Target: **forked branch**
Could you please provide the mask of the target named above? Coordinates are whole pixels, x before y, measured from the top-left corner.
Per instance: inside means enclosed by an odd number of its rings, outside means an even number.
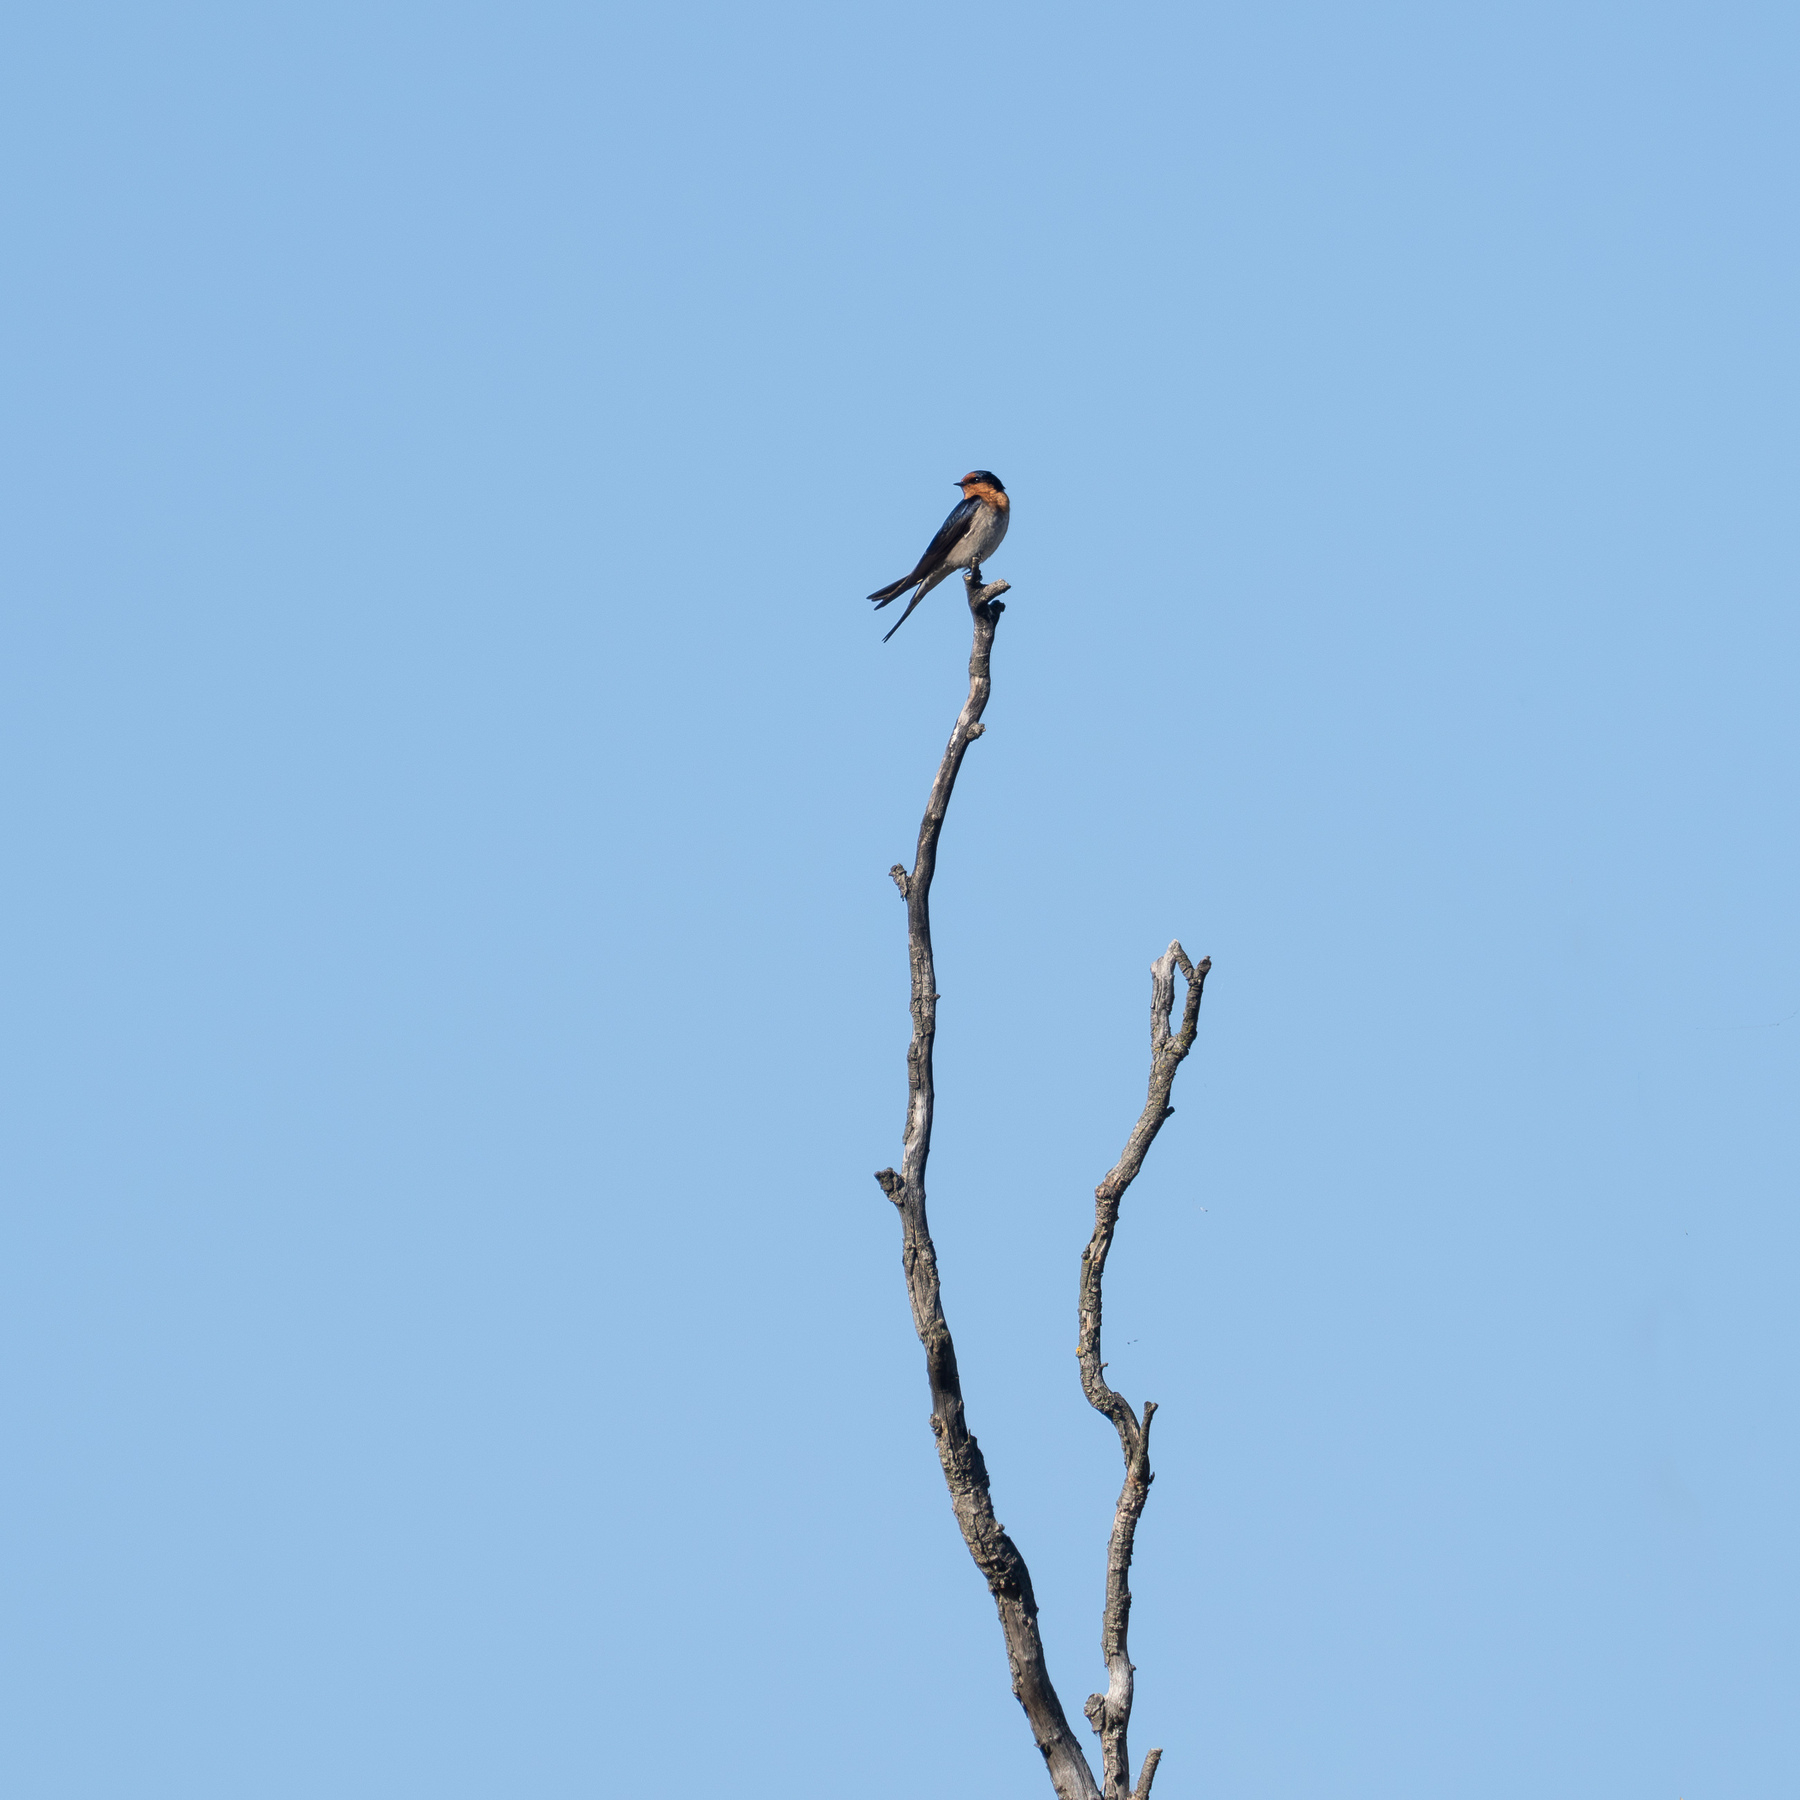
[[[985,1460],[967,1423],[954,1346],[944,1311],[924,1192],[934,1109],[933,1057],[937,998],[928,906],[939,839],[966,747],[984,732],[981,718],[991,690],[990,658],[1006,582],[983,585],[976,569],[964,576],[973,626],[969,692],[930,790],[912,871],[896,864],[890,873],[907,906],[913,1031],[908,1054],[908,1100],[901,1169],[882,1169],[875,1177],[902,1217],[903,1267],[915,1328],[925,1352],[932,1407],[930,1422],[959,1528],[997,1604],[1016,1696],[1025,1711],[1059,1800],[1101,1800],[1102,1794],[1048,1675],[1030,1576],[1022,1556],[994,1515]],[[1145,1402],[1142,1418],[1104,1381],[1100,1351],[1102,1278],[1124,1195],[1167,1116],[1175,1072],[1194,1044],[1201,994],[1210,959],[1193,966],[1176,942],[1153,967],[1151,1068],[1148,1101],[1119,1161],[1096,1191],[1096,1224],[1082,1267],[1078,1350],[1084,1391],[1117,1428],[1127,1469],[1110,1541],[1102,1643],[1110,1686],[1087,1701],[1086,1714],[1103,1741],[1104,1800],[1148,1800],[1162,1751],[1146,1755],[1135,1791],[1130,1787],[1127,1743],[1133,1672],[1127,1650],[1133,1539],[1152,1479],[1147,1450],[1155,1403]],[[1171,1030],[1175,970],[1188,983],[1181,1027]]]
[[[1098,1800],[1098,1787],[1048,1675],[1029,1572],[1022,1556],[994,1515],[985,1461],[967,1424],[953,1342],[942,1306],[935,1252],[927,1220],[925,1182],[934,1107],[933,1064],[937,997],[930,929],[929,897],[939,838],[966,747],[984,730],[980,722],[991,689],[990,656],[1007,583],[981,584],[978,569],[964,576],[973,626],[969,693],[949,740],[928,800],[911,873],[898,864],[890,871],[907,905],[911,975],[912,1038],[908,1054],[908,1101],[901,1170],[883,1169],[875,1177],[901,1214],[904,1268],[915,1328],[924,1349],[932,1402],[931,1423],[953,1508],[968,1549],[995,1600],[1011,1668],[1013,1691],[1024,1709],[1059,1800]]]
[[[1194,966],[1177,941],[1152,966],[1151,1066],[1146,1104],[1118,1161],[1096,1190],[1095,1230],[1083,1256],[1080,1276],[1078,1354],[1082,1385],[1091,1404],[1110,1419],[1118,1432],[1126,1470],[1109,1546],[1101,1647],[1108,1671],[1108,1690],[1091,1696],[1083,1709],[1102,1742],[1104,1800],[1147,1800],[1162,1750],[1147,1753],[1136,1790],[1131,1787],[1127,1735],[1133,1700],[1134,1669],[1127,1650],[1131,1599],[1129,1580],[1135,1533],[1153,1478],[1148,1456],[1150,1427],[1156,1404],[1146,1400],[1140,1420],[1128,1402],[1105,1382],[1101,1357],[1102,1283],[1124,1196],[1162,1125],[1174,1110],[1169,1102],[1176,1071],[1193,1046],[1209,957]],[[1187,986],[1180,1031],[1171,1030],[1175,972],[1178,967]]]

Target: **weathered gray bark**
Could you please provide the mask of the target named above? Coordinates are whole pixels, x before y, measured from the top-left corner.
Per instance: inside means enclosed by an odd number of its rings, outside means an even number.
[[[925,1182],[934,1106],[933,1063],[937,995],[930,929],[929,896],[946,811],[967,746],[983,733],[981,718],[991,690],[990,658],[1007,582],[982,585],[978,568],[964,575],[973,629],[969,692],[930,791],[912,872],[897,864],[890,873],[907,905],[913,1030],[908,1056],[908,1101],[901,1170],[883,1169],[875,1177],[899,1212],[903,1231],[903,1267],[916,1331],[925,1351],[932,1406],[930,1422],[958,1525],[997,1606],[1015,1691],[1060,1800],[1101,1800],[1101,1791],[1049,1678],[1028,1566],[994,1515],[985,1460],[968,1426],[953,1342],[942,1306],[935,1253],[927,1218]],[[1109,1800],[1129,1800],[1125,1736],[1131,1701],[1131,1668],[1125,1652],[1132,1536],[1148,1489],[1147,1433],[1154,1406],[1147,1403],[1141,1427],[1125,1401],[1104,1385],[1099,1365],[1100,1279],[1122,1197],[1166,1115],[1174,1071],[1193,1043],[1205,962],[1195,971],[1176,944],[1155,966],[1150,1100],[1119,1164],[1099,1189],[1095,1237],[1084,1260],[1080,1349],[1083,1383],[1091,1400],[1118,1425],[1128,1467],[1110,1547],[1103,1645],[1109,1668],[1109,1693],[1089,1701],[1089,1716],[1102,1737]],[[1190,983],[1180,1037],[1168,1032],[1176,962]],[[1161,1752],[1153,1749],[1145,1760],[1136,1800],[1146,1800]]]
[[[1105,1382],[1101,1360],[1102,1282],[1125,1191],[1136,1176],[1163,1122],[1174,1112],[1169,1100],[1176,1071],[1195,1041],[1199,1008],[1210,957],[1193,966],[1177,941],[1152,966],[1151,1064],[1147,1102],[1120,1158],[1096,1190],[1095,1228],[1081,1265],[1077,1351],[1082,1384],[1090,1403],[1112,1421],[1119,1436],[1126,1469],[1109,1546],[1101,1647],[1108,1671],[1108,1692],[1090,1696],[1083,1709],[1102,1741],[1104,1800],[1133,1800],[1127,1739],[1134,1689],[1127,1641],[1131,1600],[1129,1577],[1135,1533],[1153,1478],[1148,1459],[1149,1432],[1156,1405],[1146,1400],[1140,1422],[1128,1402]],[[1135,1793],[1136,1800],[1147,1800],[1162,1751],[1147,1753]],[[1170,1029],[1177,966],[1187,983],[1183,1019],[1178,1034]]]
[[[942,1308],[935,1252],[927,1221],[925,1176],[930,1147],[934,1097],[932,1066],[937,995],[930,930],[929,897],[942,825],[966,748],[984,730],[980,722],[990,691],[990,655],[1007,583],[979,584],[979,570],[964,575],[974,630],[969,691],[930,791],[911,874],[899,864],[890,872],[907,904],[913,1031],[908,1057],[908,1103],[901,1170],[883,1169],[875,1177],[900,1212],[903,1231],[903,1266],[916,1330],[925,1352],[932,1407],[930,1420],[954,1512],[968,1548],[994,1597],[1011,1667],[1012,1683],[1060,1800],[1099,1800],[1094,1778],[1049,1678],[1037,1618],[1037,1607],[1026,1562],[995,1517],[985,1461],[967,1423],[952,1337]]]

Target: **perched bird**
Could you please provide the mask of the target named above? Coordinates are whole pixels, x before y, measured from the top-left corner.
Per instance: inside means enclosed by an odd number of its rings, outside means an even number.
[[[959,480],[964,498],[954,507],[910,574],[868,596],[878,611],[916,584],[918,588],[900,619],[882,640],[890,639],[930,589],[957,570],[972,569],[978,573],[983,559],[999,546],[1008,528],[1010,503],[1002,482],[988,470],[973,470]]]

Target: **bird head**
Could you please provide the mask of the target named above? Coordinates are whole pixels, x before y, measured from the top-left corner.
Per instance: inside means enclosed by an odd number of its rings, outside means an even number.
[[[978,469],[965,474],[956,484],[963,489],[965,495],[987,488],[1003,496],[1006,491],[1000,479],[990,471]]]

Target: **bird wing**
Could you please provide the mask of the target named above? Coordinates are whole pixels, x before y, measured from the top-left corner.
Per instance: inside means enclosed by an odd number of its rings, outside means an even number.
[[[942,560],[962,537],[982,503],[976,496],[966,496],[953,508],[916,565],[915,574],[922,574]]]
[[[981,504],[978,498],[969,495],[954,507],[910,573],[867,596],[880,609],[941,565],[947,555],[962,538]]]

